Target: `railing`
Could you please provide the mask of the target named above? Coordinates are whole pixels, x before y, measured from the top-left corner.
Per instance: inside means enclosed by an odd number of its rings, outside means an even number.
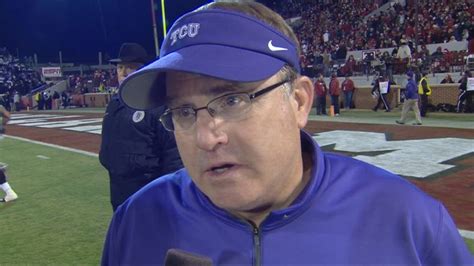
[[[333,73],[337,73],[337,76],[343,76],[347,75],[356,76],[372,75],[381,74],[391,78],[394,75],[404,74],[410,69],[427,70],[431,73],[463,72],[466,68],[466,63],[467,51],[453,51],[437,56],[428,56],[411,59],[401,59],[390,57],[388,61],[381,58],[376,58],[372,60],[359,60],[352,63],[342,60],[332,60],[328,65],[318,64],[310,65],[303,69],[304,73],[311,77],[316,77],[321,73],[326,77]]]

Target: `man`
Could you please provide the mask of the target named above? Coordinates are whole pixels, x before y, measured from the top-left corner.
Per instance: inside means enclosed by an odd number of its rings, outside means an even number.
[[[0,188],[5,192],[5,196],[2,198],[0,198],[0,202],[8,202],[16,200],[18,197],[14,190],[11,187],[7,181],[8,176],[7,178],[6,171],[7,165],[1,162],[0,163]],[[0,126],[0,141],[1,141],[5,132],[5,128],[4,127],[7,123],[10,118],[10,113],[5,109],[3,105],[0,105],[0,119],[1,117]]]
[[[374,85],[372,89],[372,95],[377,95],[377,101],[376,105],[372,108],[373,111],[377,111],[380,107],[382,103],[384,108],[386,112],[390,112],[391,110],[390,105],[387,99],[387,96],[390,91],[390,82],[386,80],[384,76],[382,74],[374,81]]]
[[[13,98],[13,109],[15,110],[12,110],[16,112],[20,111],[20,100],[21,98],[19,92],[15,90]]]
[[[48,89],[43,92],[44,106],[45,110],[51,110],[52,104],[51,91]],[[52,84],[48,85],[51,86],[52,86]]]
[[[316,107],[317,115],[326,115],[326,103],[327,87],[324,81],[324,79],[323,74],[319,74],[318,78],[314,84],[316,99]]]
[[[414,80],[414,72],[408,70],[407,74],[408,84],[407,82],[405,93],[405,100],[403,104],[403,107],[400,120],[396,120],[397,125],[398,124],[404,124],[406,120],[408,112],[409,112],[412,108],[415,114],[416,120],[416,122],[412,124],[414,125],[422,125],[422,123],[420,113],[418,106],[418,95],[416,82]]]
[[[351,108],[352,104],[353,93],[355,89],[354,82],[350,79],[350,75],[348,74],[347,74],[344,81],[342,82],[341,87],[342,92],[343,90],[344,96],[344,106],[345,110],[349,110]]]
[[[60,100],[62,104],[63,108],[63,109],[67,109],[69,104],[70,99],[69,98],[69,94],[67,90],[63,90],[61,93],[61,100]]]
[[[291,29],[280,16],[257,2],[234,2],[212,2],[178,19],[164,40],[159,59],[135,73],[121,84],[120,96],[132,108],[149,108],[166,102],[170,108],[159,119],[168,130],[173,131],[185,168],[154,181],[127,200],[116,212],[110,225],[102,257],[102,265],[162,265],[166,255],[177,249],[207,257],[216,265],[303,265],[356,264],[363,265],[454,264],[473,263],[472,258],[447,211],[442,204],[423,193],[406,180],[376,167],[347,157],[322,152],[311,136],[303,131],[311,109],[314,90],[310,78],[300,75],[298,42]]]
[[[454,83],[454,81],[449,73],[448,72],[440,83],[443,84]]]
[[[472,75],[470,71],[466,70],[463,75],[460,82],[459,88],[459,93],[456,107],[456,111],[459,112],[471,112],[473,111],[472,102],[472,96],[474,92],[473,91],[468,89],[469,84],[468,83],[469,79],[471,79]]]
[[[396,58],[397,58],[403,63],[406,65],[409,64],[412,58],[412,56],[410,48],[408,45],[407,41],[405,39],[401,39],[400,41],[400,45],[397,51]]]
[[[59,92],[55,90],[53,93],[53,97],[52,95],[54,109],[58,109],[59,111],[61,104],[61,98]]]
[[[440,46],[438,47],[437,47],[436,51],[431,54],[431,57],[435,59],[439,59],[443,58],[444,55],[442,51],[442,47]]]
[[[428,103],[429,101],[428,97],[431,95],[432,91],[429,84],[428,77],[428,72],[427,70],[423,70],[421,79],[419,80],[418,87],[418,93],[420,96],[420,106],[421,104],[420,110],[421,116],[424,117],[426,116]]]
[[[331,79],[329,83],[329,92],[331,100],[331,105],[333,106],[334,110],[334,114],[335,116],[339,116],[340,112],[339,103],[339,97],[340,91],[339,82],[335,73],[334,72],[331,76]]]
[[[110,189],[111,203],[114,211],[131,195],[159,176],[181,169],[182,165],[173,135],[164,129],[159,121],[159,117],[163,112],[163,107],[148,111],[139,111],[133,110],[124,105],[115,95],[107,107],[103,122],[101,147],[99,158],[102,165],[108,170],[110,178]],[[120,83],[129,75],[146,63],[148,59],[145,49],[136,43],[126,43],[121,46],[118,60],[117,58],[110,61],[117,64],[117,76]]]

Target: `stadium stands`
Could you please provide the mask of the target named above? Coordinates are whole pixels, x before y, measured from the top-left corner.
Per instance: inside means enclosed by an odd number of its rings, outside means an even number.
[[[428,68],[436,72],[458,72],[464,64],[463,58],[467,55],[467,40],[473,37],[474,5],[471,1],[463,0],[451,1],[445,0],[439,1],[419,0],[396,1],[340,0],[333,1],[321,0],[317,1],[305,0],[284,0],[266,2],[273,8],[282,14],[285,18],[294,21],[301,20],[295,25],[295,30],[300,40],[303,53],[303,66],[311,76],[322,73],[328,76],[331,71],[339,70],[339,77],[348,73],[359,74],[372,74],[383,69],[391,69],[396,75],[405,72],[409,61],[413,65],[420,68]],[[429,55],[424,55],[415,51],[416,42],[421,45],[462,42],[463,47],[461,51],[449,49],[442,51],[443,55],[436,57]],[[381,58],[382,51],[366,58],[362,56],[353,58],[358,62],[352,62],[344,68],[351,51],[366,50],[372,51],[389,50],[392,58],[387,57]],[[411,51],[411,59],[401,60],[396,55],[403,43],[407,44]],[[416,21],[417,7],[414,3],[418,3],[418,34],[416,39]]]
[[[13,104],[15,94],[24,95],[28,93],[33,89],[38,87],[44,84],[41,80],[40,74],[33,70],[32,65],[30,60],[24,60],[20,61],[20,59],[15,57],[8,52],[6,48],[0,48],[0,96],[1,94],[0,100],[9,110]]]

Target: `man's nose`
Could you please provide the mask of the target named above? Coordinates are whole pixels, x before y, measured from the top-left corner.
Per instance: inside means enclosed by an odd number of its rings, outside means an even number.
[[[228,136],[224,131],[222,127],[222,119],[218,117],[212,117],[209,113],[207,109],[203,109],[196,113],[195,130],[195,134],[196,142],[197,146],[202,149],[208,151],[212,151],[221,144],[226,144],[228,141]]]

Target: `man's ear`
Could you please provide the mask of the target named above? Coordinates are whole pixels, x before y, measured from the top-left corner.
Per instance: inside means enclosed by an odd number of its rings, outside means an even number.
[[[294,88],[294,95],[297,106],[296,107],[295,113],[298,125],[300,129],[304,128],[307,123],[309,114],[311,110],[313,102],[314,92],[313,82],[306,76],[300,76],[295,80],[293,84]]]

